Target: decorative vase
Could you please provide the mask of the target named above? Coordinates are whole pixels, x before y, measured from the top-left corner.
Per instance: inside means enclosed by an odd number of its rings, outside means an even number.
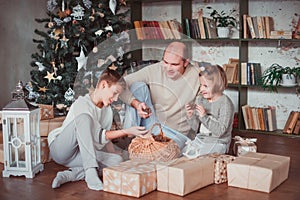
[[[230,28],[228,27],[217,27],[217,31],[219,39],[220,38],[229,38],[230,32]]]
[[[288,86],[286,87],[291,86],[295,86],[296,84],[296,77],[292,74],[282,74],[282,81],[281,85],[284,86]]]

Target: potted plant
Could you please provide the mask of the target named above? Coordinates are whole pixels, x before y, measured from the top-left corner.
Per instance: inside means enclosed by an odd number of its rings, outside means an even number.
[[[218,11],[214,9],[210,14],[210,15],[214,20],[216,23],[218,35],[221,38],[228,38],[232,27],[236,27],[237,23],[237,21],[235,17],[233,15],[236,11],[235,9],[231,10],[230,11],[228,15],[225,11],[218,12]]]
[[[262,85],[264,89],[269,89],[269,90],[277,92],[277,88],[279,85],[287,87],[295,86],[296,84],[296,69],[298,68],[284,67],[276,63],[274,63],[268,68],[264,71],[261,80],[262,78]]]

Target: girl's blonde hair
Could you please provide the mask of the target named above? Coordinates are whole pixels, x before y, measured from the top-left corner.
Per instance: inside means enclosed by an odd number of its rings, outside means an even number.
[[[98,87],[98,85],[99,85],[102,80],[103,82],[103,80],[107,82],[109,86],[116,84],[117,84],[121,85],[124,90],[126,87],[126,83],[124,79],[117,71],[107,68],[107,69],[103,71],[98,80],[97,86],[96,87]]]
[[[199,77],[203,76],[204,77],[208,80],[212,81],[213,83],[212,92],[215,93],[221,93],[227,88],[228,84],[226,74],[224,70],[221,66],[217,65],[208,65],[204,67],[201,67],[200,70]]]

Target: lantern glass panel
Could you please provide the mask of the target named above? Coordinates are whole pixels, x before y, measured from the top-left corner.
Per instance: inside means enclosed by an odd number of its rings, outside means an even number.
[[[9,158],[9,166],[11,167],[22,168],[26,168],[25,161],[25,145],[24,126],[24,118],[20,118],[10,117],[12,118],[7,118],[7,121],[9,125],[8,127],[9,129],[8,134],[9,132],[8,138]]]
[[[40,162],[40,147],[39,130],[39,119],[38,121],[39,116],[38,113],[35,113],[30,115],[30,136],[31,134],[30,139],[32,141],[30,141],[32,145],[31,146],[31,151],[32,165],[35,165]]]

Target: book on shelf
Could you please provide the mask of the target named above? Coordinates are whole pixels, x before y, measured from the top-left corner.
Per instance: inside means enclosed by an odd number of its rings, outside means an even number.
[[[300,112],[295,111],[291,111],[284,127],[283,132],[288,134],[292,134],[296,125],[298,120],[299,120]]]
[[[300,39],[300,15],[298,18],[298,23],[297,23],[293,32],[293,38],[296,39]]]
[[[299,135],[300,131],[300,117],[299,117],[296,123],[294,130],[293,129],[293,134],[298,135]]]
[[[248,110],[249,109],[249,105],[243,105],[242,108],[242,112],[244,120],[245,128],[247,129],[251,129],[250,126],[249,122],[250,123],[249,113]]]
[[[202,9],[199,13],[198,19],[198,23],[200,32],[201,39],[206,39],[205,29],[204,22],[203,13]]]
[[[249,38],[250,33],[249,30],[247,22],[247,16],[249,15],[244,14],[243,17],[243,38],[245,39]]]
[[[207,32],[208,34],[207,38],[218,38],[217,33],[217,28],[215,20],[210,18],[205,18],[205,27],[207,28]]]
[[[253,16],[255,17],[251,17],[252,21],[255,34],[255,38],[260,38],[259,31],[258,22],[257,18],[259,17],[257,16]]]
[[[262,16],[258,16],[256,17],[258,30],[259,38],[263,39],[266,38],[265,30],[263,21],[263,17]]]
[[[252,17],[250,16],[248,16],[246,17],[249,30],[251,37],[252,38],[256,38],[256,36],[257,38],[256,33],[254,29],[254,25],[252,19]]]
[[[200,33],[200,31],[198,23],[198,19],[191,19],[190,22],[191,32],[192,38],[196,39],[200,39],[201,38]]]
[[[259,107],[251,106],[250,106],[246,104],[242,106],[242,113],[244,120],[246,130],[247,129],[257,130],[266,131],[273,131],[277,129],[276,116],[276,110],[274,106]]]
[[[181,39],[181,37],[182,27],[180,23],[174,19],[175,20],[159,21],[137,21],[137,20],[133,22],[136,32],[137,38],[138,40],[153,39]]]
[[[277,130],[277,126],[276,111],[276,107],[274,106],[268,106],[267,108],[268,124],[268,131],[273,131]]]
[[[246,62],[242,62],[241,65],[241,84],[243,85],[247,85],[247,63]]]
[[[274,30],[270,32],[270,39],[292,39],[292,31],[278,30]]]
[[[261,65],[260,63],[256,63],[248,62],[250,63],[242,62],[241,65],[241,84],[244,85],[260,85],[261,83],[261,78],[262,74],[261,69]]]
[[[188,21],[191,21],[187,18],[184,19],[185,25],[185,32],[189,39],[190,37],[191,39],[191,35],[190,22]]]
[[[269,40],[271,32],[272,31],[274,30],[274,21],[272,17],[268,16],[264,16],[265,25],[266,39],[267,37]]]
[[[181,39],[182,37],[181,38],[182,28],[181,23],[179,22],[175,19],[171,20],[168,21],[170,25],[172,31],[175,38],[176,39]]]
[[[144,38],[143,37],[142,28],[140,24],[140,21],[134,21],[134,25],[136,33],[137,39],[139,40],[143,40]]]

